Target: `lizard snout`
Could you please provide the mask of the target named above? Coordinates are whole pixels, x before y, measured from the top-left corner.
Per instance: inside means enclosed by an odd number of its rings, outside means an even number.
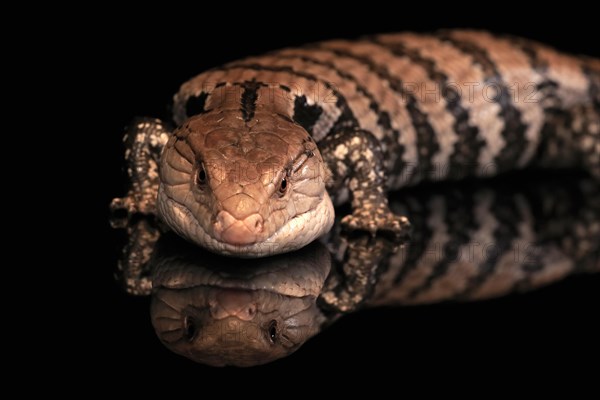
[[[214,223],[214,230],[216,235],[223,241],[233,245],[248,245],[256,242],[260,233],[263,231],[263,218],[257,213],[252,214],[242,219],[236,219],[233,215],[226,211],[220,211],[217,216]]]
[[[216,296],[215,300],[210,302],[210,312],[212,317],[216,319],[221,319],[234,316],[244,321],[249,321],[253,319],[256,314],[257,308],[253,300],[251,292],[245,290],[227,289],[222,289]]]

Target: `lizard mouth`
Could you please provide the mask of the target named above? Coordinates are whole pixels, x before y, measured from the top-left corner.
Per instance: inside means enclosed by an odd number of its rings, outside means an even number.
[[[237,219],[226,211],[220,211],[217,216],[216,221],[213,225],[214,236],[220,241],[226,243],[243,246],[253,244],[258,241],[263,230],[263,219],[258,213],[254,213],[243,219]]]
[[[187,207],[170,198],[161,188],[158,197],[158,207],[159,213],[168,225],[180,235],[197,244],[215,253],[245,258],[255,258],[278,254],[296,250],[303,247],[330,230],[334,220],[334,210],[329,194],[325,194],[315,207],[303,213],[294,216],[265,239],[259,240],[256,234],[245,238],[241,235],[218,235],[204,227]]]

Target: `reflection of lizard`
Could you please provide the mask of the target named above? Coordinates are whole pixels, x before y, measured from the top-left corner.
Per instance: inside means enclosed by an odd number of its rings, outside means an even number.
[[[473,31],[450,31],[429,35],[403,34],[382,35],[354,41],[330,41],[239,61],[206,72],[185,83],[175,97],[174,116],[179,128],[172,132],[160,120],[142,119],[130,126],[127,155],[133,186],[128,196],[114,201],[113,208],[124,208],[131,212],[158,213],[176,233],[215,252],[246,257],[255,257],[298,249],[330,229],[334,216],[330,194],[337,203],[351,198],[352,212],[341,219],[347,228],[372,231],[382,230],[400,234],[408,232],[407,218],[390,212],[385,192],[427,179],[440,180],[460,179],[466,176],[486,176],[530,166],[583,166],[600,178],[600,61],[567,56],[534,42]]]
[[[287,355],[341,315],[364,306],[424,304],[452,300],[478,300],[536,288],[560,279],[572,273],[600,271],[600,188],[588,179],[564,179],[557,182],[540,182],[517,189],[501,181],[494,186],[473,187],[465,184],[448,188],[414,190],[391,198],[392,210],[409,215],[417,230],[410,242],[399,248],[382,236],[346,235],[338,222],[325,242],[328,248],[316,243],[295,252],[253,260],[224,258],[178,241],[162,240],[154,247],[157,231],[142,220],[137,220],[122,263],[123,286],[132,294],[138,294],[153,280],[152,321],[158,335],[164,344],[174,351],[197,361],[214,365],[252,365],[264,363]]]
[[[175,245],[155,261],[151,312],[152,322],[161,341],[172,350],[196,361],[216,366],[228,365],[247,366],[265,363],[285,356],[296,350],[307,340],[319,331],[326,320],[316,301],[330,268],[329,254],[321,243],[316,242],[296,252],[257,260],[227,259],[227,268],[223,267],[223,258],[189,246]]]

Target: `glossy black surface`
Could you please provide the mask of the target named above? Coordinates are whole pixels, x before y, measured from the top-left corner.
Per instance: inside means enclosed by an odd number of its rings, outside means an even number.
[[[94,355],[87,358],[107,360],[112,366],[106,381],[116,379],[131,387],[199,387],[218,374],[234,380],[246,377],[262,391],[265,379],[281,382],[296,382],[308,372],[325,376],[334,368],[339,375],[360,381],[361,372],[381,370],[381,359],[396,360],[402,383],[410,388],[413,377],[460,377],[466,386],[472,373],[503,385],[514,377],[526,381],[537,371],[545,371],[558,380],[567,370],[589,372],[581,363],[585,359],[597,360],[599,329],[596,322],[599,284],[598,276],[575,277],[533,293],[476,303],[452,304],[393,309],[375,309],[354,313],[338,321],[292,356],[272,364],[252,369],[215,369],[197,364],[168,351],[157,339],[150,321],[148,299],[128,297],[115,282],[113,276],[124,236],[107,226],[109,199],[125,193],[125,176],[122,172],[121,130],[134,115],[168,116],[166,105],[180,83],[200,71],[223,62],[275,48],[335,37],[351,37],[366,33],[402,30],[426,31],[443,27],[477,27],[529,37],[553,44],[565,51],[600,56],[600,48],[595,38],[596,16],[573,5],[573,11],[563,8],[544,16],[526,13],[504,5],[491,11],[478,10],[471,13],[453,5],[454,12],[436,12],[434,17],[430,6],[400,16],[378,8],[368,17],[362,8],[350,18],[324,15],[311,9],[303,15],[255,16],[242,34],[219,35],[223,29],[237,30],[242,21],[227,20],[219,29],[200,23],[187,23],[184,28],[174,29],[174,18],[165,29],[138,17],[112,18],[111,27],[121,38],[94,43],[99,69],[115,78],[95,89],[103,95],[102,106],[93,110],[105,116],[92,127],[103,155],[97,160],[102,166],[92,198],[96,220],[92,228],[106,239],[95,244],[93,261],[85,263],[91,275],[85,282],[92,283],[94,300],[102,304],[93,328],[84,334]],[[306,20],[311,29],[288,28],[290,19]],[[246,392],[248,387],[233,384],[231,390]],[[574,27],[564,28],[564,19],[573,20]],[[130,378],[132,371],[145,379]],[[500,365],[511,365],[510,373]],[[500,370],[511,376],[499,375]]]
[[[123,226],[128,237],[118,264],[117,283],[132,296],[150,297],[150,316],[157,338],[171,351],[199,363],[214,366],[256,366],[287,357],[313,337],[337,322],[361,310],[387,306],[412,307],[429,304],[488,300],[490,312],[495,308],[490,299],[538,290],[573,276],[580,280],[597,280],[596,274],[600,271],[600,189],[596,182],[577,172],[524,172],[486,181],[471,181],[429,185],[392,193],[390,207],[411,219],[414,231],[411,239],[403,243],[394,242],[383,236],[371,237],[367,234],[344,232],[337,221],[329,235],[299,251],[256,259],[239,259],[217,255],[186,242],[172,233],[164,233],[155,220],[136,215],[128,220],[112,218],[112,226]],[[390,350],[401,349],[405,341],[403,320],[399,318],[389,321],[398,335],[388,345]],[[348,346],[355,349],[365,344]]]

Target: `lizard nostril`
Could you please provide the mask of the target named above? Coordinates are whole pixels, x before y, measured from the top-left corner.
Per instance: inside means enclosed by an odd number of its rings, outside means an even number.
[[[261,219],[257,219],[254,226],[256,232],[261,232],[263,228],[263,223]]]

